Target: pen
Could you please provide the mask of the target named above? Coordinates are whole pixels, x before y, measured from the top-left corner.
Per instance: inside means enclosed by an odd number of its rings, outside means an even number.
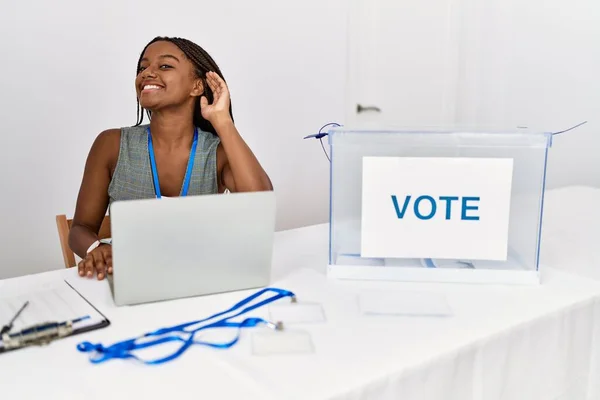
[[[5,334],[2,339],[3,349],[8,350],[25,347],[31,345],[45,345],[57,339],[71,335],[73,332],[73,324],[90,318],[89,316],[85,316],[62,322],[47,322],[35,325],[25,328],[21,331],[10,334]]]
[[[18,318],[22,311],[26,308],[30,301],[26,301],[24,304],[17,312],[7,325],[3,326],[1,331],[0,332],[0,337],[11,330],[14,322]]]

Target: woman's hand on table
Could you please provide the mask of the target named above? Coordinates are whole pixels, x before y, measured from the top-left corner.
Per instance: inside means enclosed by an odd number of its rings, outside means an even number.
[[[112,246],[107,244],[102,244],[96,248],[86,255],[87,256],[78,263],[78,272],[81,277],[85,277],[92,278],[96,274],[98,280],[102,280],[108,274],[112,274],[113,267],[112,262]]]

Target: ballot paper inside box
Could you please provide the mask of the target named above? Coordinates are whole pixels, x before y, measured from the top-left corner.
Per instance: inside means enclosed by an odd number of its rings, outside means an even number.
[[[515,130],[491,131],[448,130],[444,131],[398,130],[356,130],[340,127],[329,131],[330,158],[330,243],[328,276],[341,279],[371,279],[417,281],[539,284],[539,252],[548,151],[552,141],[552,133]]]

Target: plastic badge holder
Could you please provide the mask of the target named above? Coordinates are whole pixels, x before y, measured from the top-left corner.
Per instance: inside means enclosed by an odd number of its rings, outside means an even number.
[[[326,321],[325,314],[322,306],[318,303],[294,301],[290,303],[285,302],[269,305],[269,319],[272,323],[282,327],[282,329],[257,331],[252,336],[252,351],[254,355],[263,356],[281,354],[310,354],[315,352],[314,347],[310,333],[306,331],[292,327],[289,325],[307,323],[322,323]]]
[[[308,332],[302,330],[290,329],[285,328],[280,331],[266,330],[253,333],[252,338],[252,354],[258,356],[278,355],[293,354],[309,354],[314,353],[314,347],[311,336]]]
[[[403,292],[370,292],[359,294],[359,305],[361,312],[366,315],[385,315],[408,316],[447,317],[452,315],[452,311],[446,300],[445,296],[439,293],[402,291]]]

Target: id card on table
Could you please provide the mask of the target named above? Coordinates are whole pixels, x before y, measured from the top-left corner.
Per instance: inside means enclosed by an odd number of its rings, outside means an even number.
[[[315,351],[311,335],[307,331],[296,329],[285,329],[281,331],[266,330],[253,333],[252,338],[252,354],[258,356],[297,354],[311,354]]]

